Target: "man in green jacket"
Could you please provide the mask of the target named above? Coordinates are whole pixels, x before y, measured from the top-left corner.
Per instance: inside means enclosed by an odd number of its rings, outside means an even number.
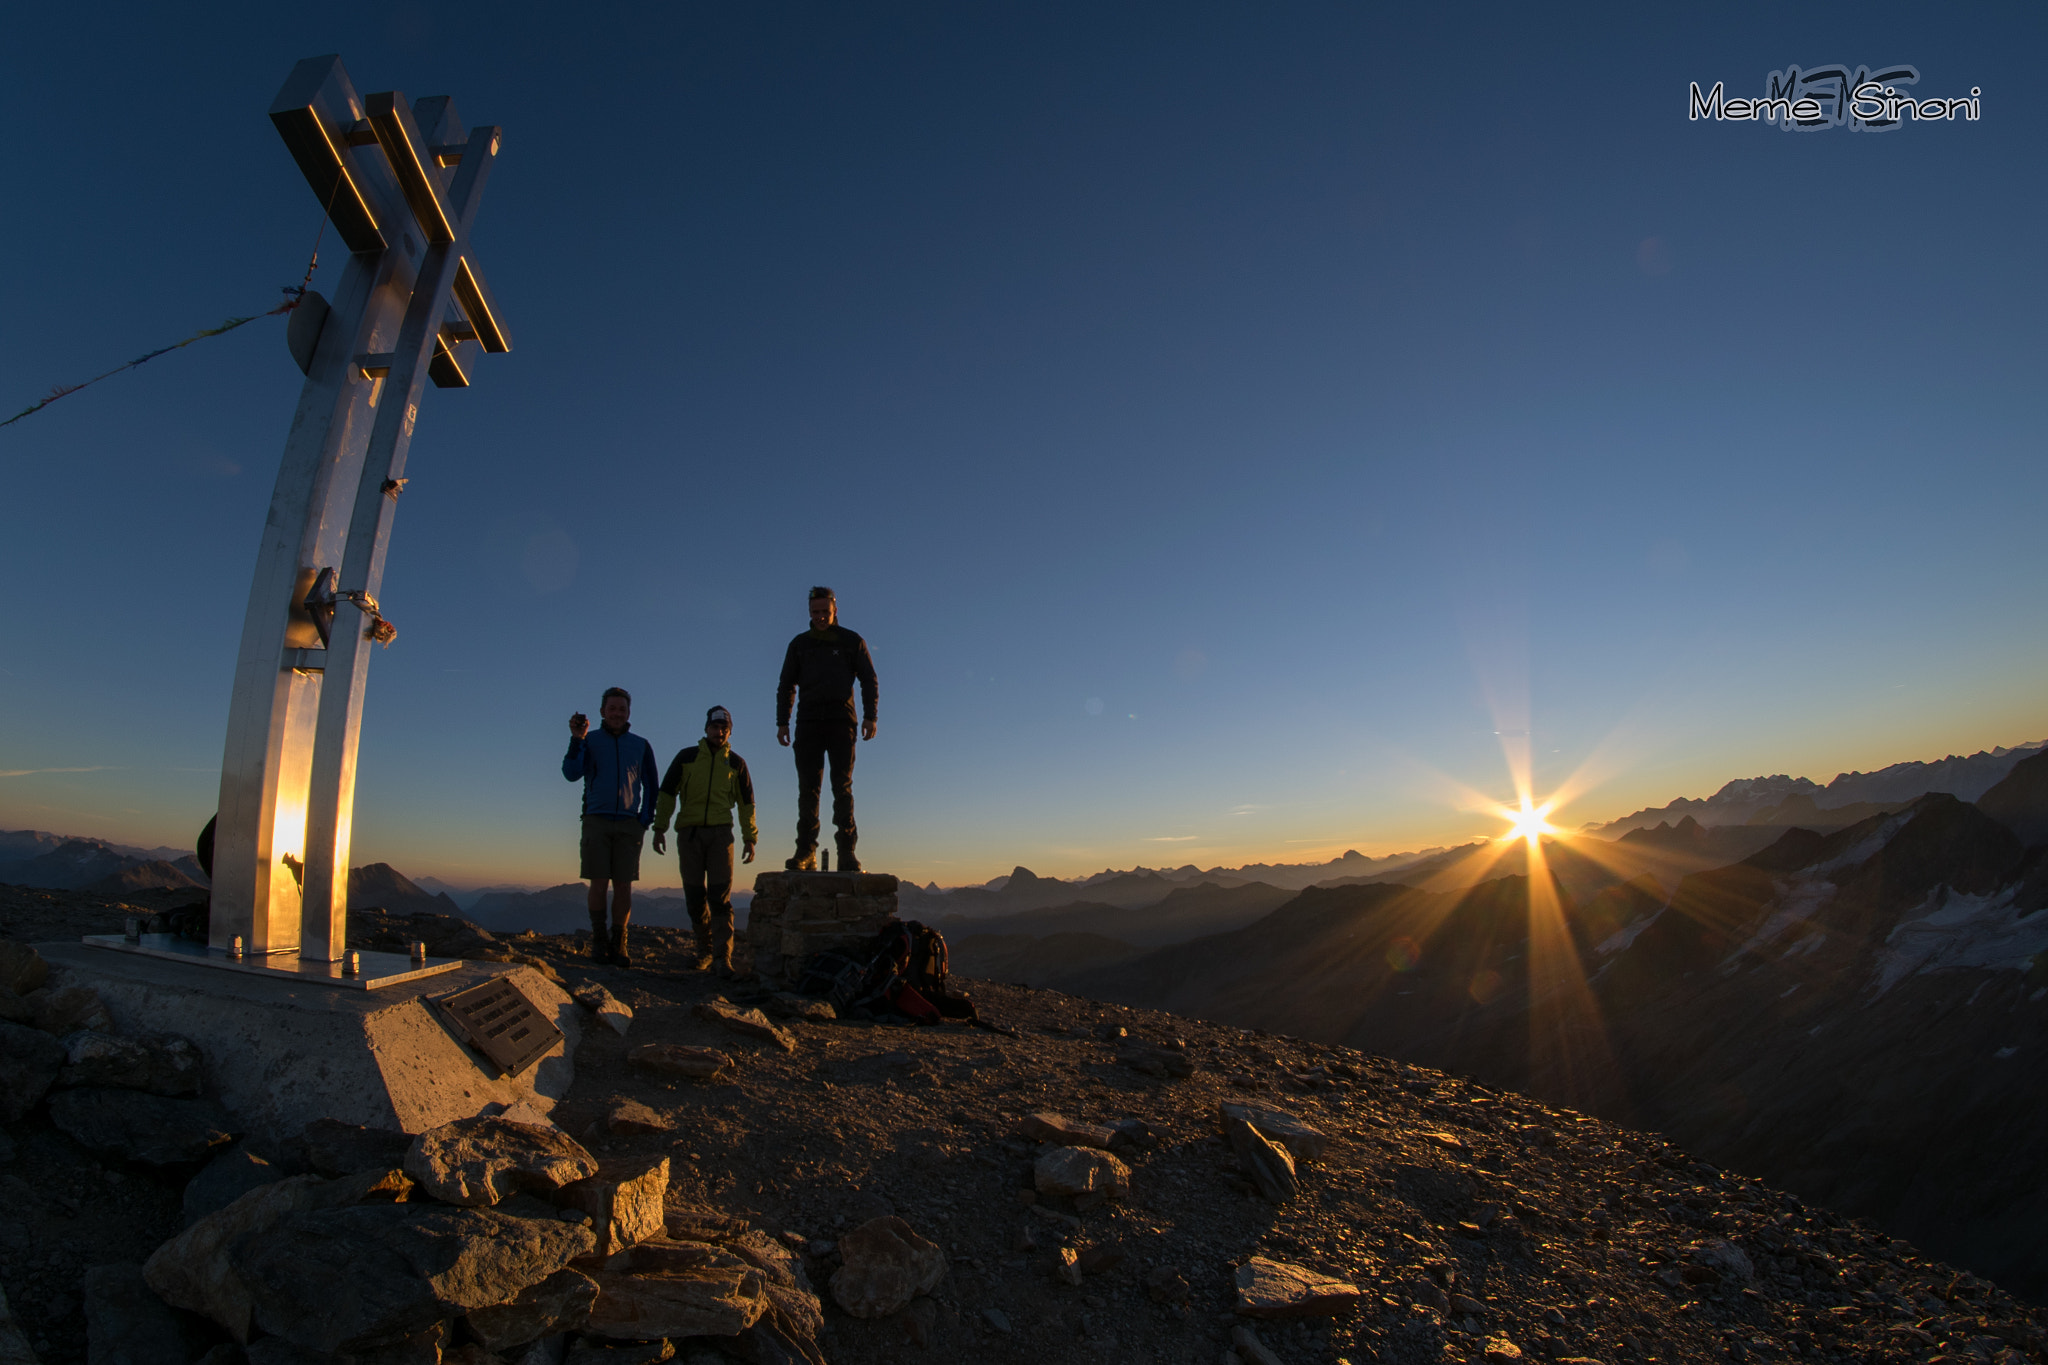
[[[734,874],[732,818],[737,804],[744,847],[742,861],[752,863],[758,838],[753,787],[746,762],[730,749],[731,715],[720,705],[707,712],[704,741],[680,751],[666,770],[656,802],[653,845],[657,854],[665,852],[665,832],[673,815],[686,903],[695,934],[695,969],[704,970],[716,965],[722,977],[732,976],[733,909],[730,892]]]

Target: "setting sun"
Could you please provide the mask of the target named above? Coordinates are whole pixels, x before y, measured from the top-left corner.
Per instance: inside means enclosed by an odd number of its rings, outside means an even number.
[[[1524,797],[1519,810],[1503,808],[1501,814],[1511,822],[1511,827],[1504,839],[1524,838],[1534,844],[1541,836],[1558,833],[1545,819],[1550,806],[1534,807],[1528,799]]]

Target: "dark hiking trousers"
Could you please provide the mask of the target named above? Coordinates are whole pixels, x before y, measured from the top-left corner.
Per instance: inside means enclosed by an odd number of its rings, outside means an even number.
[[[697,951],[723,963],[729,961],[733,937],[733,907],[730,894],[734,871],[734,837],[731,825],[677,827],[675,834],[687,909],[693,927]]]
[[[798,814],[797,849],[800,856],[816,850],[820,831],[819,806],[823,773],[828,759],[831,773],[833,823],[842,842],[850,845],[856,836],[851,782],[857,733],[853,728],[811,729],[799,726],[793,744],[798,775]]]

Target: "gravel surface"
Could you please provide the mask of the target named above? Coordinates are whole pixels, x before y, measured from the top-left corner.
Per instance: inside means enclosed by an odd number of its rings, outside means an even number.
[[[597,981],[636,1012],[625,1037],[590,1021],[577,1060],[577,1085],[553,1117],[599,1155],[670,1155],[673,1201],[709,1203],[803,1240],[821,1290],[836,1267],[836,1237],[877,1215],[895,1213],[951,1255],[951,1273],[930,1296],[890,1319],[859,1321],[828,1303],[823,1348],[832,1361],[1214,1362],[1255,1356],[1231,1334],[1247,1326],[1284,1362],[1589,1359],[1607,1362],[1768,1360],[2041,1361],[2044,1321],[2034,1309],[1893,1239],[1731,1172],[1714,1170],[1660,1140],[1457,1078],[1349,1050],[991,982],[959,981],[999,1030],[781,1018],[795,1048],[733,1032],[691,1010],[716,998],[774,1006],[755,984],[687,970],[685,933],[636,930],[634,968],[594,966],[570,936],[504,936],[497,950],[543,963],[570,987]],[[85,1360],[78,1277],[91,1264],[140,1259],[177,1228],[182,1177],[111,1168],[75,1148],[38,1111],[6,1134],[15,1149],[0,1178],[0,1283],[44,1360]],[[1088,1208],[1032,1188],[1039,1144],[1018,1135],[1019,1119],[1044,1110],[1097,1125],[1142,1119],[1152,1140],[1117,1148],[1133,1174],[1126,1197]],[[1262,1198],[1219,1135],[1216,1106],[1225,1100],[1284,1110],[1323,1131],[1328,1149],[1299,1167],[1299,1193],[1282,1207]],[[1252,1323],[1235,1312],[1234,1271],[1256,1254],[1358,1285],[1361,1305],[1332,1320]],[[118,928],[123,906],[72,893],[0,888],[0,936],[36,940]],[[716,1082],[664,1081],[629,1063],[628,1053],[648,1041],[717,1046],[736,1066]],[[621,1098],[642,1102],[674,1126],[667,1132],[613,1137],[604,1119]],[[1156,1077],[1117,1060],[1137,1042],[1182,1055],[1192,1075]]]

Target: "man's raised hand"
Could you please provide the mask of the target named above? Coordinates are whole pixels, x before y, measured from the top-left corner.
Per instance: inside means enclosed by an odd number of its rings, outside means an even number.
[[[569,718],[569,728],[573,739],[583,739],[587,734],[589,722],[587,717],[584,713],[576,712]]]

